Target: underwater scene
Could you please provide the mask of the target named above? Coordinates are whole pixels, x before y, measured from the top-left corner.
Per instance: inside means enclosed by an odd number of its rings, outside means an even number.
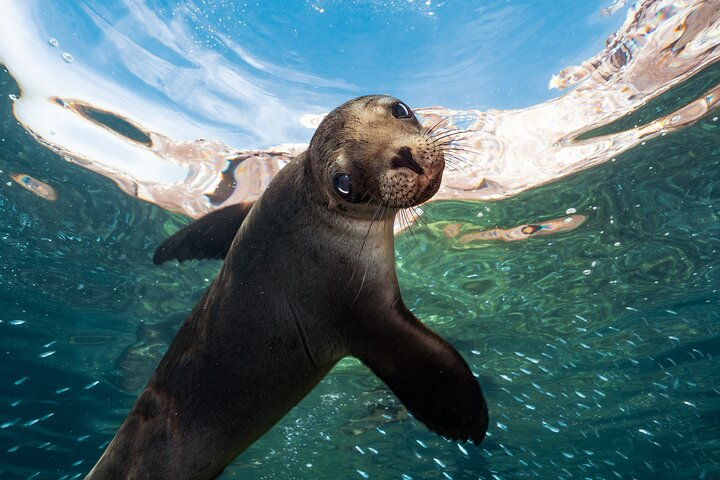
[[[452,138],[441,187],[429,202],[401,213],[395,226],[395,261],[402,297],[410,311],[458,350],[483,388],[491,423],[481,445],[449,440],[430,431],[359,359],[345,358],[288,414],[228,466],[219,478],[268,479],[720,479],[720,3],[715,0],[494,0],[481,2],[397,0],[232,1],[102,0],[0,0],[0,479],[84,479],[109,444],[187,316],[222,268],[220,259],[152,264],[156,247],[194,219],[235,203],[255,201],[279,171],[304,150],[325,115],[344,101],[366,94],[390,94],[407,102],[424,125]]]

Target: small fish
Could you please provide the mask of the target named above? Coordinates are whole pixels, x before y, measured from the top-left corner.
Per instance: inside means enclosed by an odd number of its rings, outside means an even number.
[[[17,419],[0,424],[0,429],[5,429],[14,425],[21,419],[19,418],[17,418]]]
[[[46,200],[51,201],[55,201],[57,198],[57,194],[53,187],[24,173],[14,173],[9,176],[18,184],[29,191]]]

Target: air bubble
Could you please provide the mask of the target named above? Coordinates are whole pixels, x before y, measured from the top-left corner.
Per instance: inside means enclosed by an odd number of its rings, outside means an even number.
[[[59,43],[58,40],[54,38],[51,38],[48,40],[48,44],[53,47],[58,47]]]
[[[62,56],[63,60],[67,63],[72,63],[74,59],[74,57],[70,54],[66,52],[62,54]]]

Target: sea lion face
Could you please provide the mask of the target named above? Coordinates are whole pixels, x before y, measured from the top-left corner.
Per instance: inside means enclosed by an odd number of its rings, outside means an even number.
[[[415,206],[431,198],[439,188],[445,163],[443,144],[429,134],[420,124],[410,108],[399,100],[389,96],[366,96],[349,101],[331,112],[323,121],[314,135],[308,150],[313,169],[330,206],[354,217],[367,218],[393,215],[400,209]]]

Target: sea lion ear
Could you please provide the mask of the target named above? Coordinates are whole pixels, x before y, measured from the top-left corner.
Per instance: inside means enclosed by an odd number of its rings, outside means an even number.
[[[422,324],[402,303],[392,314],[391,318],[378,319],[367,326],[366,334],[361,334],[353,352],[379,377],[386,383],[414,416],[434,432],[453,440],[470,441],[477,445],[484,439],[488,426],[488,415],[487,406],[480,386],[460,354],[447,342]]]
[[[224,259],[238,230],[254,203],[239,203],[219,209],[187,225],[163,242],[156,250],[153,257],[153,262],[157,265],[172,259],[176,259],[180,262],[191,259]]]

